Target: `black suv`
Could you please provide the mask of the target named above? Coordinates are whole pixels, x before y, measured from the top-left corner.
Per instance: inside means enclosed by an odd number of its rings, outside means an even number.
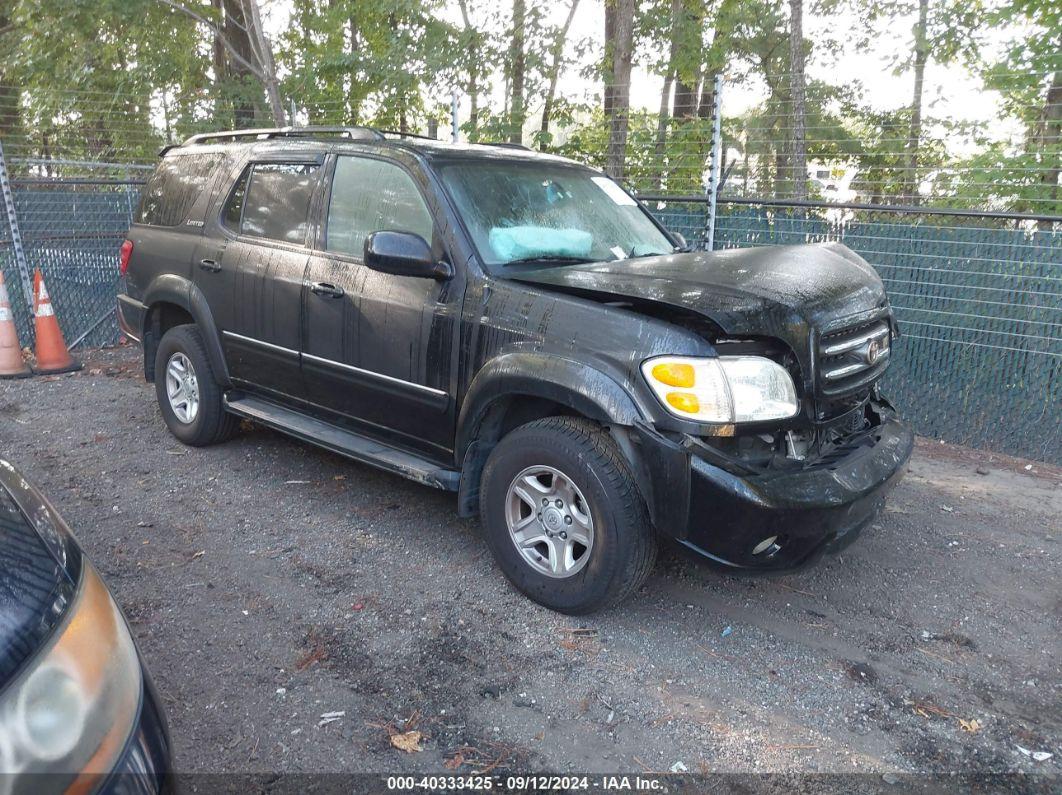
[[[241,416],[428,485],[457,492],[460,515],[480,514],[488,543],[505,575],[529,597],[560,612],[590,612],[636,590],[653,565],[657,532],[731,568],[790,569],[848,541],[874,517],[910,457],[913,436],[878,390],[898,330],[881,281],[869,264],[840,244],[699,252],[662,227],[638,200],[604,174],[568,160],[509,146],[444,144],[355,127],[254,130],[199,135],[164,151],[123,246],[118,314],[123,332],[143,343],[146,378],[154,382],[163,417],[175,437],[190,445],[209,445],[231,436]]]

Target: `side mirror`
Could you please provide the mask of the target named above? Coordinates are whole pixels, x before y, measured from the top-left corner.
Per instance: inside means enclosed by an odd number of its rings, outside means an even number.
[[[364,245],[364,261],[366,266],[378,271],[396,275],[444,280],[451,278],[453,271],[449,263],[436,261],[433,256],[429,244],[420,236],[413,233],[389,231],[378,231],[368,235]]]
[[[685,238],[682,234],[676,232],[672,232],[672,236],[678,243],[680,249],[684,250],[688,250],[689,246]]]

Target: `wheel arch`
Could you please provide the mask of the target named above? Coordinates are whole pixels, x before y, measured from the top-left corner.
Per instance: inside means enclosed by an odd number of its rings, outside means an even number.
[[[159,342],[166,331],[177,325],[193,323],[197,326],[203,339],[216,381],[223,387],[230,387],[231,383],[225,362],[219,334],[208,304],[205,297],[195,284],[188,280],[172,274],[164,274],[156,279],[145,292],[144,303],[148,308],[145,316],[143,332],[144,367],[145,377],[149,382],[154,380],[154,358]]]
[[[607,426],[633,468],[640,469],[626,430],[642,419],[642,415],[634,401],[617,380],[603,371],[581,362],[538,352],[507,353],[492,360],[478,372],[467,392],[459,414],[455,444],[455,461],[461,473],[459,492],[459,513],[463,516],[474,515],[478,507],[480,475],[491,450],[504,435],[520,425],[545,417],[567,415],[586,418]]]

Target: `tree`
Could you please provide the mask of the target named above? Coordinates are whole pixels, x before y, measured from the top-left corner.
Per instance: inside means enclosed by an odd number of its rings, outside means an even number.
[[[630,86],[634,41],[634,20],[635,0],[610,0],[606,5],[606,32],[609,37],[605,43],[607,67],[605,93],[609,132],[608,154],[605,171],[615,179],[622,179],[624,175],[629,123]]]
[[[510,45],[508,62],[509,98],[509,141],[513,143],[521,143],[524,122],[526,117],[525,106],[526,55],[525,51],[526,11],[525,0],[512,0],[512,21],[510,35]]]
[[[1006,141],[996,141],[963,165],[956,188],[960,199],[973,206],[988,197],[1004,209],[1043,215],[1062,215],[1062,61],[1059,56],[1058,33],[1062,28],[1062,5],[1052,0],[1006,0],[986,17],[991,25],[1012,25],[1015,32],[1007,42],[1002,56],[994,62],[983,64],[982,73],[986,88],[999,92],[1004,110],[1024,128],[1024,136],[1018,147]]]
[[[790,0],[789,58],[790,74],[790,87],[792,99],[792,134],[791,132],[793,198],[799,201],[807,198],[805,75],[804,73],[805,57],[803,32],[803,0]]]
[[[548,87],[543,107],[540,128],[540,140],[543,145],[548,143],[550,139],[549,127],[556,95],[557,85],[564,62],[563,55],[564,46],[580,0],[572,0],[566,19],[554,37],[550,58],[548,81]]]
[[[666,61],[663,65],[663,80],[656,123],[654,150],[659,167],[654,180],[653,189],[659,191],[662,187],[666,168],[665,163],[667,134],[670,109],[678,57],[678,41],[675,33],[682,7],[682,0],[669,0],[669,6],[667,17],[667,24],[664,30],[668,44]]]
[[[249,24],[247,33],[255,59],[259,66],[261,79],[265,88],[274,122],[280,127],[285,123],[285,115],[280,95],[275,62],[271,42],[263,29],[258,0],[240,0],[243,4],[246,20]]]
[[[929,43],[927,27],[928,22],[929,0],[918,0],[918,18],[913,29],[914,39],[913,60],[913,93],[910,109],[910,118],[905,155],[905,170],[907,175],[906,198],[910,203],[917,203],[918,195],[918,160],[919,148],[922,132],[922,108],[925,70],[929,55]]]
[[[487,62],[484,57],[484,37],[471,21],[468,0],[458,0],[463,26],[460,36],[458,52],[465,54],[463,65],[466,78],[465,89],[470,99],[470,117],[468,125],[469,140],[474,142],[478,140],[479,111],[479,97],[481,81],[489,74]]]
[[[265,90],[273,120],[278,126],[283,125],[285,117],[279,91],[279,86],[271,43],[263,29],[257,0],[223,0],[225,21],[223,25],[216,18],[217,9],[213,3],[208,6],[177,0],[158,0],[163,4],[179,11],[211,29],[215,37],[215,46],[220,45],[231,59],[230,70],[236,72],[244,70],[255,77]]]
[[[370,124],[401,131],[431,128],[441,117],[440,107],[425,100],[448,91],[470,65],[463,55],[464,32],[439,18],[439,2],[410,2],[406,0],[384,0],[371,4],[349,0],[330,0],[326,6],[314,0],[294,0],[292,27],[278,40],[277,59],[286,74],[283,85],[285,95],[295,97],[313,124]],[[462,57],[455,59],[453,53],[461,51]]]
[[[4,139],[21,132],[20,93],[16,86],[12,85],[8,75],[9,67],[0,60],[0,143]],[[10,0],[0,0],[0,42],[5,48],[9,45],[6,40],[13,37],[11,27],[11,14],[14,3]]]
[[[151,99],[159,100],[168,121],[183,124],[195,116],[209,82],[206,63],[196,48],[202,37],[194,21],[153,0],[100,0],[92,4],[81,0],[59,0],[45,4],[24,0],[9,0],[2,6],[8,21],[0,32],[0,70],[4,84],[15,88],[4,93],[17,109],[16,125],[3,131],[8,155],[115,161],[153,158],[165,137],[152,121]]]
[[[923,141],[925,137],[924,98],[925,75],[930,64],[949,64],[961,59],[971,64],[976,61],[986,12],[983,0],[854,0],[847,6],[861,18],[863,29],[874,34],[876,26],[885,25],[892,29],[900,19],[913,19],[911,48],[897,56],[896,73],[912,73],[912,89],[911,100],[906,110],[907,118],[902,166],[905,174],[902,192],[894,199],[907,203],[918,203],[920,187],[929,170],[923,159]],[[845,6],[845,0],[833,0],[829,5]]]

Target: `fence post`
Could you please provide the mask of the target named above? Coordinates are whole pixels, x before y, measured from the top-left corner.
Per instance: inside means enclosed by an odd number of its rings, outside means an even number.
[[[2,142],[0,142],[0,187],[11,235],[12,245],[22,284],[24,296],[31,311],[33,307],[33,289],[18,224],[14,201],[3,151]]]
[[[721,74],[717,74],[714,79],[713,102],[713,124],[712,143],[710,161],[710,174],[708,190],[708,212],[706,236],[706,248],[709,252],[714,249],[714,239],[716,220],[717,201],[719,189],[722,152],[721,117],[721,98],[723,81]]]

